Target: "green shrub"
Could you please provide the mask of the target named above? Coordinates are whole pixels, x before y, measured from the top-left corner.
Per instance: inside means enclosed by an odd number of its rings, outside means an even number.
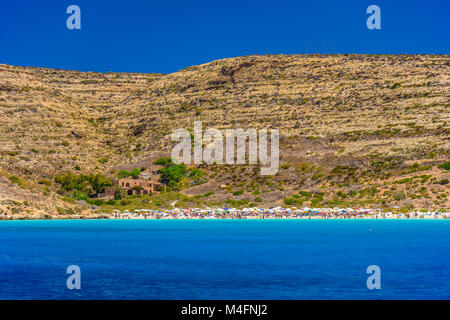
[[[398,82],[396,82],[389,88],[394,89],[400,86],[401,84]]]
[[[77,200],[83,200],[88,201],[90,200],[87,194],[77,190],[72,196],[72,198],[76,199]]]
[[[65,210],[63,208],[56,206],[56,208],[59,214],[61,215],[65,214]]]
[[[104,158],[100,158],[99,161],[98,159],[99,163],[104,164],[108,162],[109,160],[109,158],[107,157],[102,157]]]
[[[15,176],[10,176],[9,179],[11,182],[18,185],[22,188],[24,187],[23,183],[19,177]]]
[[[189,174],[189,177],[202,177],[205,173],[199,169],[195,168],[191,170]]]
[[[347,197],[347,196],[344,192],[340,191],[339,192],[338,190],[337,195],[343,199]]]
[[[118,174],[118,178],[121,179],[131,176],[131,173],[128,171],[124,170],[120,170]]]
[[[131,175],[133,179],[135,179],[139,178],[139,176],[141,173],[140,169],[134,168],[136,169],[134,169],[130,172],[130,176]]]
[[[290,197],[288,197],[284,199],[284,203],[287,205],[294,205],[296,203],[297,199]]]
[[[104,175],[102,174],[96,174],[94,175],[90,175],[88,178],[93,190],[97,193],[105,192],[104,191],[107,186],[108,187],[112,186],[112,181]]]
[[[103,192],[106,187],[112,186],[112,181],[108,178],[102,174],[98,174],[84,175],[82,174],[78,175],[71,172],[67,172],[63,174],[55,176],[54,181],[60,185],[63,190],[70,191],[75,190],[80,191],[85,194],[88,194],[92,192],[92,190],[98,193]]]
[[[62,215],[71,215],[75,214],[75,213],[72,208],[66,208],[66,209],[56,206],[56,208],[59,214]]]
[[[104,201],[99,199],[94,199],[96,200],[88,200],[88,203],[91,204],[98,206],[100,206],[104,204]]]
[[[44,179],[40,179],[39,181],[38,179],[38,184],[49,186],[53,185],[52,184],[51,181]]]
[[[286,197],[284,200],[284,204],[287,205],[295,205],[299,206],[303,204],[303,200],[295,197]]]
[[[234,207],[241,207],[245,205],[249,204],[249,201],[245,199],[240,200],[228,199],[225,202],[231,206]]]
[[[180,187],[179,182],[184,178],[187,171],[185,166],[184,164],[180,164],[178,165],[174,165],[166,167],[160,170],[161,174],[161,178],[162,182],[169,186],[171,189],[176,190],[180,189]]]
[[[171,158],[160,158],[153,162],[153,164],[165,166],[164,167],[171,165],[175,165],[174,164]]]
[[[308,197],[307,198],[311,197],[311,192],[304,191],[300,191],[299,194],[304,197]]]
[[[401,200],[405,199],[406,196],[404,192],[400,190],[399,190],[395,192],[394,191],[393,198],[398,201]]]
[[[393,182],[396,184],[404,184],[408,183],[412,181],[412,178],[405,178],[401,179]]]
[[[440,164],[439,167],[446,170],[450,170],[450,162],[447,162]]]

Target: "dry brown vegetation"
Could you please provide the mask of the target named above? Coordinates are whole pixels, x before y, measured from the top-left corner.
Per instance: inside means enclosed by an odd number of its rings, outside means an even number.
[[[231,58],[191,67],[169,74],[96,73],[0,65],[0,216],[86,214],[79,205],[57,194],[53,181],[54,175],[65,171],[110,173],[119,167],[152,159],[171,150],[170,132],[177,128],[193,128],[193,120],[202,120],[204,128],[280,128],[281,167],[278,174],[272,177],[259,176],[257,166],[201,166],[207,173],[207,185],[183,191],[189,195],[203,194],[207,190],[215,193],[204,199],[204,205],[222,204],[227,200],[232,204],[281,205],[285,203],[294,205],[363,206],[387,207],[396,205],[420,208],[449,208],[449,172],[437,166],[449,160],[450,106],[450,59],[448,55],[425,56],[413,55],[273,55]]]

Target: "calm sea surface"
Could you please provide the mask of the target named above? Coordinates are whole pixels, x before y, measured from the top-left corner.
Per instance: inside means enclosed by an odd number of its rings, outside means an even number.
[[[0,221],[0,299],[450,299],[450,221],[402,220],[203,220],[176,221],[148,220],[87,220],[66,221]],[[78,265],[81,269],[81,290],[68,290],[66,286],[67,275],[66,270],[69,265]],[[366,270],[369,265],[378,265],[381,269],[381,290],[369,290],[366,285],[367,275]]]

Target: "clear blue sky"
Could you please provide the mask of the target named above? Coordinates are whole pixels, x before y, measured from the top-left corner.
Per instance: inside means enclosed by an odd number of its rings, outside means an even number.
[[[15,65],[70,69],[83,71],[146,72],[172,72],[188,66],[204,63],[221,58],[255,54],[331,53],[412,54],[419,53],[450,54],[450,0],[409,1],[403,0],[351,0],[339,1],[335,0],[309,1],[268,0],[188,1],[173,0],[169,1],[135,0],[117,1],[95,0],[47,1],[0,0],[0,62]],[[381,30],[369,30],[366,26],[366,8],[373,3],[381,8]],[[68,30],[66,26],[67,8],[71,3],[81,7],[81,30]]]

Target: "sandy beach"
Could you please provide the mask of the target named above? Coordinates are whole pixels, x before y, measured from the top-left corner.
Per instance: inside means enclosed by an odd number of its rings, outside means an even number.
[[[263,208],[265,209],[254,208],[234,209],[236,208],[198,209],[183,209],[159,210],[141,209],[130,211],[122,211],[116,210],[110,215],[110,219],[163,219],[167,220],[190,219],[206,219],[210,220],[233,219],[331,219],[450,219],[450,212],[439,212],[435,211],[402,213],[390,212],[381,212],[380,210],[368,209],[340,209],[336,208],[332,209],[324,208],[315,209],[311,208],[304,208],[300,209],[294,208],[285,208],[277,207],[275,208]]]

